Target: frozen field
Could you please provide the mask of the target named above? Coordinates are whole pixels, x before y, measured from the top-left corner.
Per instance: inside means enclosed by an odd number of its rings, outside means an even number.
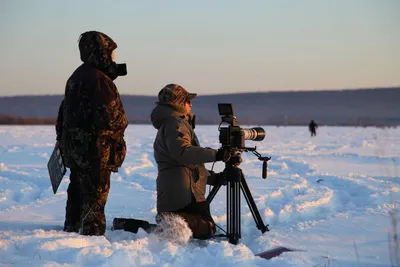
[[[107,230],[104,237],[88,237],[62,232],[69,172],[65,178],[55,196],[52,191],[46,166],[55,142],[54,126],[1,126],[0,131],[0,266],[133,266],[138,265],[163,266],[357,266],[359,261],[361,266],[391,266],[388,236],[393,236],[390,211],[400,204],[400,129],[320,127],[315,138],[310,137],[307,127],[265,127],[267,136],[263,142],[247,142],[247,146],[256,146],[261,154],[272,157],[269,166],[267,180],[261,178],[261,162],[250,153],[244,153],[241,167],[246,175],[248,184],[264,222],[269,224],[270,231],[263,234],[257,229],[246,202],[242,200],[242,235],[241,244],[234,246],[225,241],[215,241],[178,243],[166,241],[140,230],[138,234]],[[157,173],[152,146],[156,131],[151,125],[130,125],[126,133],[128,150],[126,159],[119,173],[111,175],[111,188],[106,208],[107,226],[109,230],[113,217],[134,217],[154,222]],[[225,191],[222,187],[211,205],[213,217],[218,225],[225,229],[226,221],[226,210]],[[202,146],[219,147],[217,126],[198,126],[196,130]],[[253,255],[276,246],[286,246],[303,251],[286,253],[269,261]],[[216,162],[214,171],[222,171],[224,164]]]

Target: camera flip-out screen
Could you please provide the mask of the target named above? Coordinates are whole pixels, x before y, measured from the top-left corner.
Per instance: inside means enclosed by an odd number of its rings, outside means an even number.
[[[218,106],[219,114],[222,116],[233,116],[233,109],[232,104],[219,103]]]

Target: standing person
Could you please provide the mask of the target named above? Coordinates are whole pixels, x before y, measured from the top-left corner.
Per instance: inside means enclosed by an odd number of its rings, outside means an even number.
[[[110,187],[110,178],[111,172],[117,172],[124,160],[126,152],[126,145],[124,139],[124,132],[128,124],[127,117],[116,86],[113,81],[119,76],[127,74],[125,64],[115,64],[115,58],[117,45],[110,37],[103,33],[95,31],[88,31],[81,35],[79,41],[80,58],[84,62],[74,72],[66,83],[65,95],[59,110],[56,127],[58,145],[60,146],[63,152],[66,165],[70,170],[70,183],[68,187],[64,231],[69,232],[79,232],[83,235],[104,235],[106,224],[104,211]]]
[[[155,220],[159,223],[168,214],[180,215],[187,223],[193,234],[193,238],[207,239],[214,235],[216,230],[215,225],[210,213],[210,207],[205,197],[206,183],[213,185],[218,179],[222,179],[222,175],[206,170],[204,163],[225,160],[229,160],[230,156],[228,151],[201,147],[198,139],[194,131],[195,125],[194,115],[191,113],[192,101],[197,94],[189,93],[182,87],[176,84],[169,84],[159,92],[157,105],[151,113],[152,124],[158,131],[154,143],[154,156],[158,166],[157,189],[157,208],[158,214]]]
[[[316,130],[318,127],[318,126],[314,120],[311,120],[310,124],[309,122],[309,130],[311,134],[311,136],[316,136]]]

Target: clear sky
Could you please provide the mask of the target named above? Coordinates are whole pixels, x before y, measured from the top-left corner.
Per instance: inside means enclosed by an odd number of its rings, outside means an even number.
[[[97,30],[106,33],[118,44],[116,61],[128,63],[128,75],[115,80],[121,94],[155,95],[164,85],[172,82],[181,84],[190,91],[207,94],[238,92],[304,90],[383,87],[400,85],[400,0],[291,0],[270,1],[266,0],[174,1],[129,1],[71,0],[65,1],[43,0],[0,0],[0,27],[1,31],[0,52],[0,95],[63,94],[66,80],[80,63],[77,39],[80,34],[88,30]]]

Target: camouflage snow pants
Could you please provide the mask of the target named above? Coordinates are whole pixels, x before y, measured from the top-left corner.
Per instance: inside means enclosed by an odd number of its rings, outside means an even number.
[[[70,183],[67,191],[68,195],[66,207],[66,215],[64,227],[64,230],[73,228],[75,231],[79,231],[82,235],[103,235],[106,228],[106,222],[104,210],[107,200],[110,187],[110,178],[111,172],[108,170],[96,168],[91,168],[91,170],[79,169],[81,170],[71,169]]]

